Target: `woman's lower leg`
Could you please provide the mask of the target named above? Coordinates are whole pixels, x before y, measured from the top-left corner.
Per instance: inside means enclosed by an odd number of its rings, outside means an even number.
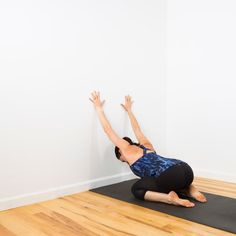
[[[147,191],[144,196],[144,200],[152,201],[161,202],[169,204],[178,205],[186,207],[194,207],[194,203],[193,203],[188,200],[183,199],[179,198],[177,194],[173,191],[170,191],[168,194],[164,193],[157,192],[151,191]]]

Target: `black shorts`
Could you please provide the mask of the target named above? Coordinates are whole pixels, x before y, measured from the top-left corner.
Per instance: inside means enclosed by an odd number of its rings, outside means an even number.
[[[132,187],[131,190],[134,196],[139,199],[144,199],[144,196],[147,191],[152,191],[164,193],[168,193],[171,191],[177,191],[186,188],[191,184],[194,178],[194,175],[192,169],[187,163],[183,162],[181,163],[173,166],[169,168],[160,175],[161,176],[155,177],[144,177],[135,182]]]

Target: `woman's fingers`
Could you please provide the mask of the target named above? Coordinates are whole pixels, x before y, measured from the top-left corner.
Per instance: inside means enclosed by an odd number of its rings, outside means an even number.
[[[94,91],[90,94],[92,95],[93,99],[100,98],[100,92]]]
[[[125,95],[125,102],[129,104],[132,104],[134,102],[131,100],[131,96],[127,95],[126,97]]]
[[[124,104],[120,104],[123,108],[126,112],[127,110],[127,109],[125,105]]]
[[[93,104],[94,102],[94,100],[90,98],[89,99]]]
[[[103,107],[103,106],[105,102],[105,100],[101,101],[100,96],[100,92],[96,91],[94,91],[91,93],[91,97],[89,99],[94,105],[96,107]]]
[[[97,96],[97,95],[96,91],[95,91],[91,94],[95,97]]]
[[[95,93],[93,92],[92,91],[91,95],[94,99],[95,97]]]

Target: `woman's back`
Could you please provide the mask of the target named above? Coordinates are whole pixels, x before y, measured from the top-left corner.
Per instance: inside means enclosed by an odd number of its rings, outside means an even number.
[[[167,158],[163,157],[159,155],[154,151],[150,150],[153,152],[148,152],[149,149],[141,145],[140,147],[143,149],[143,155],[130,165],[130,167],[134,174],[140,177],[151,176],[153,176],[157,177],[158,176],[168,168],[177,164],[183,163],[183,161],[177,159]]]

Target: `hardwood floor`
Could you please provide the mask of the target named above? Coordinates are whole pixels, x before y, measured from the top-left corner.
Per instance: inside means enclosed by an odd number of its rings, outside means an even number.
[[[163,236],[168,235],[195,236],[225,236],[236,235],[182,219],[162,213],[127,203],[88,191],[52,200],[0,212],[0,236],[73,236],[96,235],[106,236],[119,235],[119,236],[130,235],[151,236],[158,235]],[[194,183],[200,190],[211,193],[236,198],[236,184],[202,178],[195,178]]]

